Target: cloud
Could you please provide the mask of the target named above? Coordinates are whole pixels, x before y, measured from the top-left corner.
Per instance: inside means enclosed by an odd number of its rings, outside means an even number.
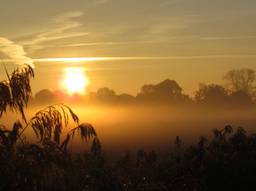
[[[173,5],[177,3],[180,3],[185,0],[165,0],[167,1],[163,1],[159,3],[160,7],[169,6]]]
[[[210,40],[208,41],[215,40],[243,40],[252,39],[256,39],[256,36],[211,36],[207,37],[201,37],[201,40]]]
[[[51,19],[49,24],[48,24],[47,28],[43,29],[43,32],[37,34],[31,38],[21,41],[21,45],[28,47],[28,49],[36,50],[43,49],[44,47],[43,43],[56,40],[71,38],[79,37],[83,36],[88,35],[88,32],[81,32],[71,31],[81,26],[83,25],[78,21],[75,19],[82,17],[84,13],[79,11],[75,12],[69,12],[62,14],[58,15],[52,19]]]
[[[109,2],[109,0],[95,0],[92,4],[94,5],[98,5],[105,4]]]
[[[228,55],[204,55],[184,56],[174,56],[154,57],[150,56],[142,57],[144,56],[138,57],[85,57],[57,58],[40,58],[34,59],[34,62],[57,62],[64,63],[68,62],[68,63],[72,62],[76,62],[82,64],[85,62],[105,61],[132,60],[190,60],[195,59],[193,60],[207,59],[211,59],[234,58],[256,58],[256,55],[246,54],[241,54],[239,55],[235,54],[232,54]]]
[[[147,40],[148,41],[138,39],[137,41],[109,41],[87,42],[73,43],[57,45],[49,45],[44,47],[50,48],[54,48],[73,47],[81,47],[100,46],[104,46],[102,47],[109,46],[132,45],[151,44],[165,44],[182,43],[185,41],[220,41],[233,40],[231,41],[237,40],[241,40],[256,39],[256,36],[204,36],[204,37],[196,35],[189,35],[185,36],[176,36],[168,37],[167,39],[159,40],[151,40],[153,41]]]
[[[61,45],[56,45],[48,46],[52,48],[61,47],[78,47],[95,46],[106,46],[123,45],[127,45],[142,44],[146,44],[163,43],[168,43],[165,41],[120,41],[116,42],[108,41],[105,41],[101,42],[88,42],[76,43]]]
[[[0,57],[1,55],[0,61],[9,62],[22,65],[23,64],[28,64],[32,66],[33,66],[33,60],[27,56],[26,57],[26,53],[24,50],[23,46],[16,44],[12,41],[6,38],[0,37]]]

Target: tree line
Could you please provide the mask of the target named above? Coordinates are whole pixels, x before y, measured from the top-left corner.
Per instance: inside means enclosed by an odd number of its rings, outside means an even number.
[[[84,101],[109,104],[138,104],[142,103],[151,104],[166,104],[189,105],[197,104],[215,106],[251,106],[255,103],[256,97],[256,72],[252,69],[241,68],[243,69],[230,70],[223,76],[224,84],[200,84],[198,89],[195,92],[193,97],[185,94],[181,86],[174,80],[167,79],[157,84],[147,84],[141,87],[140,92],[135,96],[127,94],[116,94],[114,90],[106,87],[98,89],[96,92],[91,92],[85,96],[74,95],[73,98]],[[62,99],[68,98],[68,96],[61,92],[52,92],[49,90],[43,90],[35,94],[34,100],[31,102],[38,103],[49,103],[58,101]]]

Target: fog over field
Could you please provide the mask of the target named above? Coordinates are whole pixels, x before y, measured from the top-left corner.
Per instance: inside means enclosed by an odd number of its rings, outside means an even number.
[[[247,132],[251,133],[255,133],[256,115],[256,109],[229,109],[204,107],[174,106],[156,106],[136,105],[115,106],[78,104],[71,104],[70,106],[79,117],[81,123],[86,122],[90,123],[94,126],[103,146],[103,150],[107,155],[111,152],[118,153],[119,155],[127,151],[135,151],[141,148],[148,150],[164,150],[170,148],[174,141],[176,136],[180,136],[184,144],[196,143],[200,135],[203,135],[211,139],[213,129],[216,128],[220,129],[227,125],[230,125],[235,128],[240,126],[246,128]],[[36,112],[45,107],[45,105],[40,105],[36,106],[30,106],[27,111],[28,118],[32,117]],[[75,139],[73,145],[73,149],[79,151],[87,146],[79,139]],[[7,116],[3,116],[0,123],[8,124],[18,117],[13,114]],[[26,132],[33,140],[34,134],[32,129]],[[63,132],[75,127],[75,124],[70,123],[68,127]]]

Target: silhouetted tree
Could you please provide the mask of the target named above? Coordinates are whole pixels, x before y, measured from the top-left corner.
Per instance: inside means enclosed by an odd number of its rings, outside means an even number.
[[[182,91],[182,88],[178,85],[176,81],[167,79],[160,83],[155,85],[144,85],[141,89],[140,95],[146,95],[151,96],[149,95],[155,96],[159,96],[161,97],[181,95]]]
[[[101,88],[96,91],[98,92],[91,92],[90,95],[90,99],[94,101],[97,101],[105,103],[115,103],[117,100],[117,96],[114,90],[112,90],[106,87],[102,88]]]
[[[246,107],[244,106],[249,106],[253,105],[253,100],[251,96],[247,93],[244,91],[235,91],[237,92],[233,92],[229,95],[231,104],[235,106],[239,106],[242,107],[240,106]]]
[[[45,90],[42,90],[36,93],[34,99],[35,102],[38,103],[43,103],[41,104],[45,103],[43,104],[47,103],[51,103],[55,101],[56,101],[56,97],[54,93],[47,89],[43,89]]]
[[[98,97],[101,98],[111,98],[115,96],[117,94],[113,91],[115,90],[112,90],[106,87],[98,89],[97,94]]]
[[[256,80],[256,74],[254,70],[252,69],[242,68],[244,69],[233,70],[229,71],[224,77],[224,79],[226,82],[229,89],[233,92],[237,92],[242,91],[252,96],[255,94]]]
[[[188,103],[191,101],[189,97],[190,96],[185,95],[182,93],[182,89],[178,84],[176,81],[167,79],[155,85],[145,85],[142,87],[140,92],[137,97],[140,101],[147,101],[164,102],[169,103],[167,102],[176,103]]]
[[[131,95],[127,94],[124,93],[124,94],[119,95],[118,98],[119,102],[124,103],[133,103],[135,99],[135,97]]]
[[[200,84],[199,90],[196,91],[195,95],[195,99],[197,103],[215,105],[225,104],[228,102],[229,96],[227,91],[223,86],[214,84],[207,85],[203,84]]]
[[[122,104],[133,103],[135,99],[134,97],[128,94],[121,94],[119,95],[115,93],[115,91],[106,87],[102,88],[100,88],[96,91],[98,92],[91,92],[89,95],[89,100],[92,101],[99,102],[105,104],[115,104],[113,105]]]

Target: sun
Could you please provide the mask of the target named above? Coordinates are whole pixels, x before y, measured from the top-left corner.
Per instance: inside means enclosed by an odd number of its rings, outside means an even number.
[[[64,73],[64,78],[63,83],[64,87],[69,94],[84,94],[86,93],[86,89],[89,84],[89,80],[88,77],[87,77],[84,69],[79,67],[74,67],[70,68],[65,68]]]

